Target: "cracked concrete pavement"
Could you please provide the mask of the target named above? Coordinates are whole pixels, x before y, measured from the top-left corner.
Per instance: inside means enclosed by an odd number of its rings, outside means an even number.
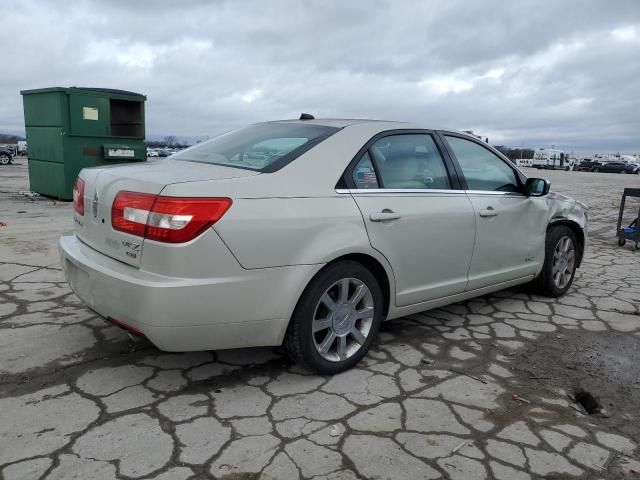
[[[576,197],[591,205],[591,235],[584,262],[568,295],[556,300],[534,296],[521,289],[509,290],[386,323],[377,343],[359,367],[334,377],[315,376],[288,362],[276,347],[181,354],[162,353],[144,340],[131,338],[84,307],[66,285],[58,263],[56,237],[72,228],[71,204],[28,195],[26,160],[18,157],[16,165],[0,168],[0,219],[8,225],[0,228],[0,479],[134,479],[179,480],[212,478],[313,479],[422,479],[636,478],[640,471],[638,402],[638,365],[621,364],[627,374],[621,393],[593,392],[604,396],[606,415],[583,415],[568,396],[582,383],[597,388],[609,372],[578,362],[564,369],[563,351],[580,350],[579,335],[625,335],[637,355],[640,338],[640,253],[617,247],[613,236],[621,188],[640,184],[638,176],[548,171],[554,190]],[[542,360],[530,352],[550,348]]]

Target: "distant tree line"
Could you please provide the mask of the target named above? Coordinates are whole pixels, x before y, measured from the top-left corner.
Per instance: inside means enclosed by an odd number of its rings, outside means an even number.
[[[529,148],[511,148],[501,145],[497,145],[493,147],[495,148],[511,160],[522,159],[532,159],[534,155],[534,150]]]
[[[5,134],[1,134],[0,132],[0,144],[15,144],[19,141],[23,141],[24,139],[23,137],[15,135]]]
[[[147,140],[146,143],[147,147],[152,148],[184,148],[188,147],[188,145],[180,142],[175,136],[169,135],[160,140],[154,140],[156,141]]]

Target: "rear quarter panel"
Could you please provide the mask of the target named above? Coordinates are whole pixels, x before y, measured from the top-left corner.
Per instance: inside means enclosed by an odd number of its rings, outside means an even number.
[[[365,253],[371,249],[360,211],[351,196],[335,196],[337,197],[237,199],[227,214],[214,228],[244,268],[266,268],[280,266],[325,263],[343,254],[352,253]]]

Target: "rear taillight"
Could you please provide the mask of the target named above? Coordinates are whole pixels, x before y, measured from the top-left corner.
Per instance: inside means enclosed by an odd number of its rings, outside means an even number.
[[[85,182],[78,176],[74,184],[73,193],[73,203],[74,211],[78,214],[82,216],[84,215],[84,200]]]
[[[157,195],[151,194],[122,191],[116,195],[112,206],[111,217],[112,227],[116,230],[143,237],[145,233],[147,220]]]
[[[126,191],[121,191],[116,196],[113,203],[111,215],[112,227],[116,230],[153,240],[170,243],[180,243],[189,241],[196,237],[220,219],[232,204],[232,200],[227,198],[175,197],[170,197]]]

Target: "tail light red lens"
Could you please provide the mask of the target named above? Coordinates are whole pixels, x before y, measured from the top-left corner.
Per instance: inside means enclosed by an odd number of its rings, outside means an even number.
[[[84,200],[85,182],[79,177],[77,177],[74,185],[73,192],[73,203],[74,211],[78,214],[82,216],[84,215]]]
[[[171,197],[125,191],[121,191],[116,195],[112,207],[112,227],[116,230],[156,241],[170,243],[181,243],[189,241],[195,238],[220,219],[230,207],[233,201],[229,198]]]
[[[112,205],[111,219],[112,227],[116,230],[142,237],[144,237],[148,217],[157,196],[158,195],[125,191],[120,191],[116,196]]]

